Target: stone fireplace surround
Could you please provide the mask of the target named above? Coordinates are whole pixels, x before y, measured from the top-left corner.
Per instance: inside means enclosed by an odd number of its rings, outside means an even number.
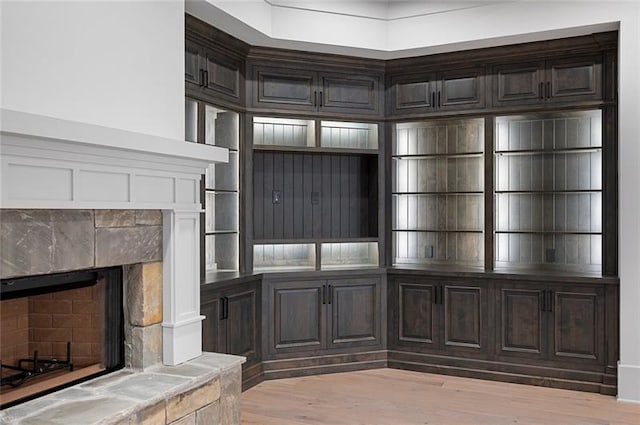
[[[136,424],[194,424],[235,423],[239,421],[240,368],[243,358],[202,352],[199,306],[199,191],[201,175],[210,162],[225,162],[228,157],[226,150],[2,109],[0,149],[0,221],[1,225],[0,276],[5,278],[118,265],[123,265],[125,290],[125,355],[126,369],[2,411],[0,423],[84,424],[93,423]]]

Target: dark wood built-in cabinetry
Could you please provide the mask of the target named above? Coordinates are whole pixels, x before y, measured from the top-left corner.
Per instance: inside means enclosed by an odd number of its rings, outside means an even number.
[[[301,353],[310,354],[327,354],[336,349],[375,346],[382,347],[382,283],[377,275],[357,278],[317,280],[277,280],[265,279],[264,286],[265,293],[264,310],[274,312],[266,320],[267,337],[265,346],[265,357],[281,358],[283,354]]]
[[[381,103],[380,93],[381,75],[376,73],[348,72],[319,72],[311,70],[288,67],[268,66],[257,64],[251,64],[251,82],[250,106],[257,109],[268,110],[291,110],[298,111],[374,115],[380,115]]]
[[[209,215],[211,235],[233,235],[234,245],[219,239],[214,265],[226,273],[208,274],[201,298],[204,349],[248,356],[243,378],[245,389],[265,379],[388,366],[397,368],[615,394],[618,350],[616,62],[617,33],[611,33],[386,61],[249,46],[187,15],[185,78],[187,115],[207,118],[207,110],[227,128],[236,131],[238,144],[231,145],[238,185],[223,188],[226,176],[209,171],[206,192],[237,197],[237,203],[221,212],[240,211],[236,221],[225,227]],[[188,140],[209,143],[205,130],[191,126]],[[227,272],[225,254],[234,255],[233,269]]]

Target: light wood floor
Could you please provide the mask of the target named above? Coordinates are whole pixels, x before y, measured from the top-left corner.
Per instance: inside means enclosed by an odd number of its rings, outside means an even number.
[[[242,425],[261,425],[324,424],[333,425],[350,424],[383,425],[426,424],[485,424],[490,425],[513,424],[591,425],[598,424],[640,425],[640,404],[617,402],[614,397],[581,392],[462,378],[389,369],[378,369],[365,371],[266,381],[245,392],[242,401]]]

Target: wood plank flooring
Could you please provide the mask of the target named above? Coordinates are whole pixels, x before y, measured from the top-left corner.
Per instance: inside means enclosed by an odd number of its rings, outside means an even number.
[[[242,425],[267,425],[320,424],[337,425],[347,424],[386,425],[432,424],[463,425],[477,424],[498,425],[506,424],[593,425],[640,425],[640,404],[617,402],[615,398],[598,394],[479,380],[390,369],[376,369],[363,371],[266,381],[245,392],[242,401]]]

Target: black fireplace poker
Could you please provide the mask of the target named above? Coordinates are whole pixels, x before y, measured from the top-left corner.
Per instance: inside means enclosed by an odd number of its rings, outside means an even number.
[[[18,387],[31,378],[59,370],[67,369],[73,372],[73,365],[71,361],[71,343],[67,341],[66,360],[50,359],[39,359],[37,350],[35,350],[32,358],[19,359],[17,367],[0,363],[1,368],[13,371],[18,373],[9,374],[4,377],[4,372],[0,378],[0,386],[8,385],[14,388]]]

